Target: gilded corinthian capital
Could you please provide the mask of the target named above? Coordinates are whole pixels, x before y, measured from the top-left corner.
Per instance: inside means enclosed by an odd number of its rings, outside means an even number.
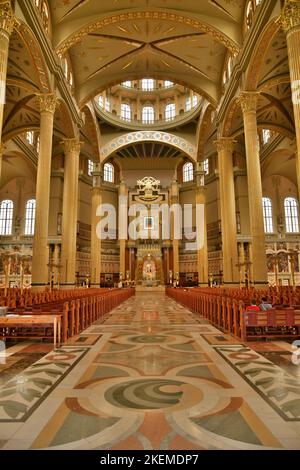
[[[258,92],[242,92],[238,99],[238,102],[242,109],[243,113],[252,112],[252,111],[256,111],[258,102],[259,94]]]
[[[0,30],[4,31],[7,35],[11,35],[13,31],[15,23],[15,19],[11,4],[11,1],[7,0],[0,0]]]
[[[47,93],[43,94],[39,94],[37,95],[39,102],[40,107],[40,111],[41,113],[46,112],[54,114],[59,102],[57,96],[53,93]]]
[[[218,153],[224,151],[231,153],[233,152],[235,143],[237,142],[234,138],[226,137],[222,137],[214,142],[215,146],[216,145]]]
[[[79,155],[80,153],[82,142],[75,138],[71,138],[73,139],[64,139],[62,142],[64,149],[65,156],[67,154],[75,154]]]
[[[283,29],[287,32],[291,30],[300,26],[300,1],[298,0],[285,0],[284,6],[283,8],[281,17]]]

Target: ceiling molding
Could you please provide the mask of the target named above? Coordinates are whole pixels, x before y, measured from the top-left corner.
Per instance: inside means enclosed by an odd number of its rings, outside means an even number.
[[[204,21],[194,17],[181,15],[177,11],[155,10],[150,11],[137,11],[123,12],[119,14],[113,14],[110,16],[104,16],[100,19],[91,21],[87,24],[80,28],[77,32],[73,33],[57,47],[57,53],[61,55],[77,43],[81,41],[83,37],[111,24],[121,23],[128,20],[138,20],[142,19],[155,20],[166,20],[190,26],[199,31],[210,35],[214,39],[221,43],[234,54],[239,53],[239,48],[236,43],[221,31]]]
[[[176,148],[184,153],[193,160],[196,161],[197,159],[197,148],[192,144],[186,140],[172,134],[158,131],[140,131],[136,132],[130,133],[120,137],[117,137],[101,148],[101,162],[102,162],[118,150],[134,143],[151,141],[156,142],[160,142],[170,146]]]

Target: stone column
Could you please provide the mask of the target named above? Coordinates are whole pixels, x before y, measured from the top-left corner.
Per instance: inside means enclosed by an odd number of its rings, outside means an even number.
[[[224,137],[215,142],[217,147],[218,153],[219,181],[220,190],[221,212],[222,238],[223,264],[223,283],[228,286],[233,285],[239,285],[238,259],[237,246],[236,223],[236,214],[235,195],[234,180],[232,156],[235,140],[231,138],[224,138]]]
[[[54,115],[57,104],[57,98],[55,94],[39,94],[38,98],[40,106],[41,117],[40,128],[40,146],[38,164],[36,190],[36,208],[35,229],[33,245],[32,272],[32,288],[36,290],[42,290],[48,285],[48,264],[49,260],[48,237],[49,209],[50,185],[53,130]]]
[[[202,239],[203,237],[203,246],[197,249],[197,260],[198,282],[199,286],[208,286],[208,258],[207,235],[207,230],[206,207],[206,197],[205,193],[206,189],[204,185],[204,171],[196,171],[196,205],[204,205],[204,217],[200,226],[199,227],[196,220],[196,225],[197,234],[200,229],[203,233],[197,235]]]
[[[13,12],[11,5],[11,1],[5,0],[0,0],[0,138],[2,135],[3,117],[5,101],[6,89],[7,66],[8,62],[9,48],[9,40],[14,28],[15,20]]]
[[[1,180],[2,166],[2,159],[4,151],[4,147],[2,143],[0,141],[0,182],[1,184]]]
[[[6,85],[7,69],[9,50],[9,40],[14,28],[15,20],[10,1],[5,1],[1,0],[0,3],[0,180],[1,182],[2,159],[3,148],[1,144],[3,121],[4,109],[6,98]]]
[[[179,280],[180,269],[179,254],[179,239],[176,239],[175,226],[174,221],[174,217],[171,223],[171,233],[173,252],[173,279],[175,280]],[[172,181],[170,196],[171,201],[171,205],[179,204],[179,189],[178,184],[176,180]],[[178,276],[177,278],[175,277]]]
[[[126,277],[126,239],[122,238],[120,232],[119,234],[120,258],[120,271],[119,271],[123,281],[125,281]],[[121,197],[123,200],[123,205],[125,200],[127,197],[128,199],[128,192],[126,184],[122,181],[121,182],[119,186],[119,201]],[[127,212],[126,214],[119,214],[119,218],[121,216],[120,215],[125,219],[127,216]],[[124,205],[122,209],[119,204],[119,213],[121,209],[122,210],[126,210]]]
[[[245,145],[246,149],[247,171],[249,194],[249,205],[250,227],[252,242],[252,260],[253,275],[252,282],[257,286],[267,284],[267,265],[264,226],[262,200],[262,186],[260,162],[256,111],[259,94],[255,92],[244,92],[240,97],[240,104],[242,108],[244,123]]]
[[[101,278],[101,234],[99,230],[97,232],[97,226],[99,222],[99,218],[97,215],[97,211],[98,207],[102,205],[102,191],[101,187],[102,181],[102,175],[100,171],[100,165],[97,165],[97,167],[93,173],[92,203],[91,226],[91,288],[100,288]]]
[[[245,255],[244,242],[240,242],[239,245],[239,257],[240,281],[240,285],[243,286],[244,286],[245,278]]]
[[[55,280],[54,280],[56,285],[59,285],[60,281],[59,269],[60,263],[60,246],[59,244],[55,244],[54,246],[53,255],[53,263],[55,275]]]
[[[71,289],[75,287],[76,281],[75,275],[76,271],[77,236],[78,199],[78,187],[79,165],[79,159],[81,144],[77,139],[66,139],[62,142],[65,156],[64,161],[64,178],[63,201],[62,236],[61,263],[61,287]]]
[[[300,56],[299,52],[300,36],[300,0],[286,0],[282,12],[282,26],[286,33],[288,53],[291,85],[292,89],[292,97],[294,112],[294,116],[297,146],[296,161],[298,191],[299,198],[300,200]]]

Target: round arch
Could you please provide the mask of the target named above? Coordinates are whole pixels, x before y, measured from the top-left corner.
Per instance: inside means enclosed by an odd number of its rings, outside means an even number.
[[[268,51],[271,43],[277,33],[280,29],[281,25],[277,16],[271,20],[265,27],[261,35],[260,34],[260,39],[253,51],[245,81],[244,89],[251,91],[256,91],[258,86],[259,81],[261,72],[265,59],[265,55]]]
[[[238,110],[240,107],[240,112],[242,113],[238,100],[237,96],[232,99],[227,108],[226,113],[224,117],[223,124],[221,128],[220,136],[225,137],[231,137],[232,131],[232,126],[235,114]]]
[[[94,109],[90,102],[88,103],[80,110],[84,113],[85,117],[85,124],[83,127],[84,130],[85,126],[88,130],[89,134],[92,138],[92,142],[91,143],[93,150],[94,155],[98,157],[100,163],[100,155],[101,139],[100,132],[99,128],[97,124],[97,120]]]
[[[163,143],[182,151],[193,161],[196,162],[197,160],[197,150],[195,146],[186,140],[173,134],[157,131],[140,131],[127,134],[123,136],[117,137],[101,148],[100,154],[101,156],[101,164],[105,160],[112,154],[118,150],[131,144],[142,142],[151,142],[149,141],[159,142]]]
[[[195,29],[210,35],[219,41],[234,54],[238,54],[239,50],[238,46],[235,41],[223,32],[222,30],[215,27],[204,21],[202,21],[193,17],[186,16],[171,12],[156,10],[150,11],[135,11],[125,12],[121,14],[116,14],[92,21],[88,24],[82,26],[75,32],[69,35],[57,48],[57,53],[62,54],[75,44],[81,41],[83,37],[110,24],[122,23],[130,19],[164,19],[169,21],[188,25],[192,25]]]
[[[205,137],[205,133],[209,125],[210,121],[211,114],[214,110],[214,107],[209,103],[207,103],[203,108],[203,110],[200,117],[197,132],[197,159],[198,161],[202,161],[204,157]]]
[[[39,44],[35,36],[31,30],[28,25],[23,22],[19,18],[15,25],[15,29],[22,41],[25,45],[28,52],[32,60],[33,65],[36,71],[37,83],[39,90],[44,93],[48,93],[51,92],[50,78],[47,66],[45,60],[44,55],[40,48]]]
[[[56,110],[55,113],[55,118],[56,120],[59,115],[60,123],[60,129],[59,129],[64,137],[69,138],[75,138],[77,137],[76,132],[76,127],[74,123],[69,109],[65,102],[62,98],[58,97],[58,101],[59,105]],[[61,123],[63,123],[63,132],[61,128],[61,127]]]

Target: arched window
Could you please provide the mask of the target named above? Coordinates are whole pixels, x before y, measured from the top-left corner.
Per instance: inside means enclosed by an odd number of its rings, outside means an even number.
[[[150,91],[154,90],[154,80],[149,78],[146,78],[141,81],[142,90],[145,91]]]
[[[42,2],[41,13],[43,25],[46,31],[48,32],[49,30],[49,10],[48,6],[46,2]]]
[[[270,141],[271,137],[271,131],[268,129],[263,129],[262,132],[262,136],[263,144],[265,145]]]
[[[44,0],[34,0],[34,3],[37,8],[38,9],[41,16],[43,26],[46,31],[49,32],[50,21],[50,17],[49,8],[47,2]]]
[[[26,132],[26,139],[29,144],[32,145],[34,144],[34,132],[32,131],[28,131],[30,132]]]
[[[194,177],[194,171],[193,164],[190,162],[188,162],[184,164],[183,169],[183,182],[186,182],[193,181]]]
[[[186,100],[186,111],[190,111],[192,107],[192,104],[191,97],[188,97]]]
[[[165,109],[165,119],[168,121],[173,120],[175,118],[176,112],[175,104],[173,103],[171,103],[167,105]]]
[[[93,161],[89,159],[88,162],[88,175],[91,176],[92,176],[92,174],[94,170],[94,163]]]
[[[13,201],[9,200],[4,200],[1,202],[0,209],[0,235],[11,235],[12,233],[13,212],[14,206]]]
[[[198,97],[197,95],[193,95],[192,104],[193,107],[196,107],[198,104]]]
[[[229,80],[231,78],[233,66],[233,60],[232,56],[229,56],[227,65],[228,79]]]
[[[61,56],[62,63],[62,67],[64,75],[69,85],[72,86],[73,84],[73,76],[71,68],[70,62],[66,56],[62,57]]]
[[[111,163],[107,163],[105,164],[104,165],[104,181],[112,183],[114,182],[114,167]]]
[[[68,61],[66,57],[65,56],[62,60],[63,71],[66,78],[68,78],[68,74],[69,70]]]
[[[124,81],[126,82],[122,82],[122,86],[129,88],[133,87],[132,86],[132,82],[130,81]]]
[[[165,81],[164,84],[165,88],[168,88],[173,86],[175,84],[171,81]]]
[[[25,235],[31,236],[34,235],[35,218],[36,208],[36,199],[32,199],[27,201],[26,205],[25,218]]]
[[[247,6],[246,11],[246,23],[248,30],[251,27],[253,20],[254,11],[253,0],[250,0]]]
[[[98,102],[99,106],[103,108],[104,106],[104,100],[102,95],[99,95],[98,100]]]
[[[105,101],[105,110],[108,112],[110,112],[110,102],[108,98],[106,98]]]
[[[203,170],[205,173],[205,175],[208,175],[209,173],[209,159],[207,159],[203,161]]]
[[[121,118],[127,121],[130,121],[131,119],[131,109],[130,105],[126,103],[122,103],[121,106]]]
[[[263,211],[264,223],[264,227],[265,233],[274,233],[273,224],[272,202],[271,199],[267,197],[263,197],[262,199]]]
[[[142,122],[146,124],[150,124],[154,123],[154,108],[151,106],[144,106],[142,112]]]
[[[291,197],[287,197],[284,202],[285,215],[286,227],[286,232],[289,233],[298,233],[299,231],[298,205],[297,201],[295,198]]]

